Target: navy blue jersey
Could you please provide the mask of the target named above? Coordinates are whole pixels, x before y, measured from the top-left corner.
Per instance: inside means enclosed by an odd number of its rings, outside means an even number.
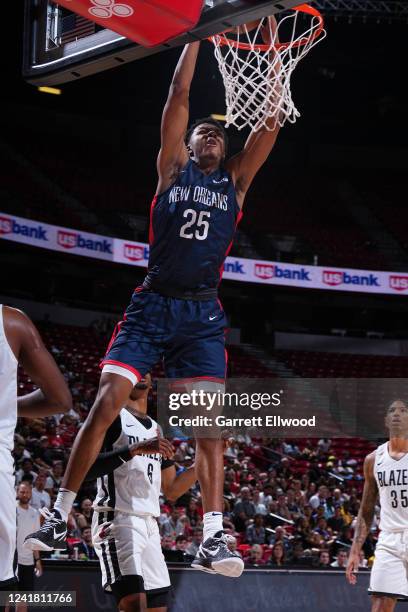
[[[169,290],[198,292],[216,288],[220,280],[224,261],[231,246],[236,226],[241,216],[231,176],[222,166],[206,176],[191,159],[185,167],[180,171],[175,182],[164,192],[156,196],[152,203],[149,234],[150,250],[147,275],[143,284],[147,288],[158,289],[165,288]]]

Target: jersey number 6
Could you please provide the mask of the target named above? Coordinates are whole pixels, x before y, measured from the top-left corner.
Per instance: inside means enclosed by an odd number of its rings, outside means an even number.
[[[204,240],[208,237],[209,223],[205,218],[206,217],[210,218],[210,211],[200,211],[197,221],[197,212],[193,209],[186,209],[182,215],[189,220],[180,228],[180,236],[184,238],[191,239],[195,238],[199,240]],[[194,225],[196,225],[196,230],[187,231]]]

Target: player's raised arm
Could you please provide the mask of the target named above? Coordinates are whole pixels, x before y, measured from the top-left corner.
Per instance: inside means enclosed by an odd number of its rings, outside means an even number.
[[[5,329],[8,341],[17,359],[27,373],[40,389],[28,394],[17,398],[18,417],[37,418],[69,411],[72,405],[72,398],[66,382],[52,356],[45,347],[36,328],[29,318],[22,312],[14,308],[4,307],[3,312]]]
[[[194,42],[185,46],[178,62],[171,84],[166,104],[163,112],[161,126],[161,148],[158,156],[157,167],[159,178],[157,189],[157,193],[162,193],[170,186],[181,167],[188,161],[189,155],[184,140],[189,118],[189,92],[195,69],[200,43]]]
[[[226,167],[233,179],[236,191],[238,203],[242,206],[246,194],[255,176],[270,154],[276,141],[280,128],[274,117],[266,121],[268,128],[263,126],[255,132],[251,132],[242,151],[233,157],[227,162]],[[267,25],[260,30],[265,44],[270,44],[272,31],[273,36],[277,40],[276,30],[277,26],[275,18],[273,16],[269,18],[271,31]],[[275,72],[279,70],[278,59],[274,67]],[[280,96],[277,90],[274,95]]]
[[[346,577],[350,584],[356,584],[356,575],[359,565],[359,554],[366,539],[370,531],[374,515],[375,505],[378,494],[378,489],[374,474],[375,451],[366,457],[364,463],[364,473],[365,481],[362,500],[356,523],[353,542],[348,560],[346,572]]]

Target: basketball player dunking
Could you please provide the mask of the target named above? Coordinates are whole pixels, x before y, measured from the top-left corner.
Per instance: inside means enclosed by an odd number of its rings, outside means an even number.
[[[394,400],[388,409],[385,422],[390,434],[389,441],[380,446],[366,457],[364,465],[365,482],[360,510],[358,515],[354,538],[347,567],[347,578],[351,584],[355,584],[359,563],[359,554],[372,526],[376,501],[379,494],[380,506],[380,534],[375,552],[375,558],[371,573],[369,592],[372,596],[372,612],[393,612],[398,596],[408,597],[408,580],[407,576],[408,558],[408,404],[400,400]]]
[[[232,242],[246,194],[257,172],[267,158],[276,140],[278,128],[269,130],[265,127],[251,133],[242,151],[226,162],[226,137],[222,126],[210,118],[198,121],[187,131],[189,116],[189,92],[200,44],[196,42],[185,46],[176,68],[163,114],[161,129],[161,147],[157,161],[158,183],[150,214],[150,250],[148,273],[142,285],[136,289],[123,320],[118,326],[104,359],[99,391],[94,405],[75,442],[52,518],[38,534],[33,534],[29,545],[50,551],[54,546],[54,526],[65,530],[65,522],[83,478],[99,453],[106,431],[118,414],[137,381],[146,374],[159,359],[163,357],[166,377],[214,384],[214,390],[225,384],[226,362],[224,332],[227,318],[217,297],[220,272]],[[197,439],[196,454],[196,471],[202,494],[204,513],[204,541],[193,564],[198,569],[238,577],[243,571],[243,560],[228,549],[222,523],[223,493],[223,440]]]
[[[9,590],[15,581],[13,563],[16,546],[16,494],[14,486],[14,464],[12,454],[17,416],[34,418],[68,411],[71,407],[71,398],[67,385],[54,360],[43,344],[37,330],[28,317],[18,310],[0,304],[0,492],[0,590]],[[34,392],[17,398],[17,371],[19,362],[39,388]]]

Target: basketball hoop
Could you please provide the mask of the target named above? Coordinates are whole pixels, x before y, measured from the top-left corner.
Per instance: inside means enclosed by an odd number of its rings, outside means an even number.
[[[293,71],[300,60],[321,40],[326,36],[323,18],[318,10],[306,4],[302,4],[293,8],[290,13],[285,15],[276,22],[274,18],[265,17],[248,29],[246,25],[222,32],[210,38],[224,83],[226,98],[226,127],[233,125],[240,130],[248,125],[255,132],[262,127],[273,131],[278,125],[282,127],[287,120],[293,124],[300,115],[292,100],[290,81]],[[305,30],[304,18],[308,22]]]

